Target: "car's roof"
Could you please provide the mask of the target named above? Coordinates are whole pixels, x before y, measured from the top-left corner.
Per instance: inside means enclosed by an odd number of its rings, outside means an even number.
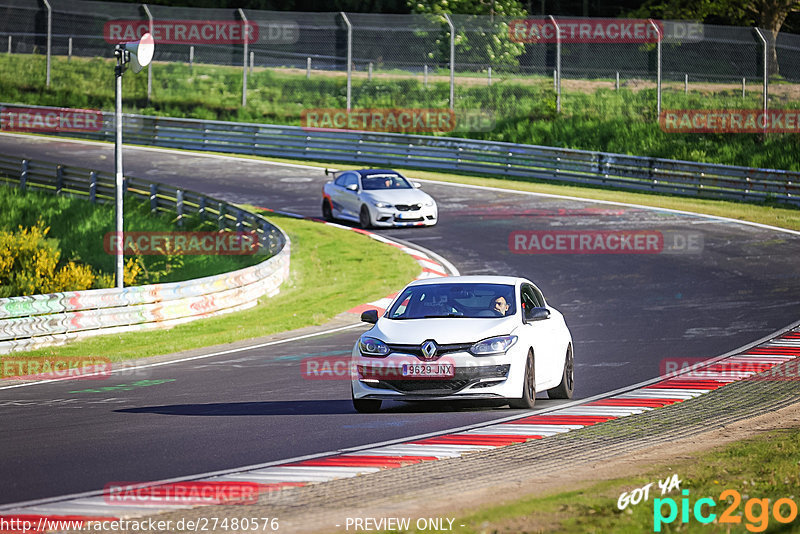
[[[355,171],[360,174],[362,178],[371,176],[376,175],[400,175],[400,173],[396,171],[388,169],[363,169]]]
[[[530,282],[522,277],[491,275],[468,275],[466,276],[458,276],[446,277],[428,278],[412,282],[409,286],[442,284],[449,283],[482,283],[508,285],[515,285],[519,282]]]

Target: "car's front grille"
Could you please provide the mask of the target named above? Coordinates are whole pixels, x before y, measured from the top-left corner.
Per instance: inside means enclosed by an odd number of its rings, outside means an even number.
[[[416,211],[422,208],[420,204],[402,205],[404,204],[395,204],[395,208],[399,211]]]
[[[444,395],[460,391],[482,379],[491,378],[506,378],[511,365],[503,365],[457,368],[453,379],[439,380],[426,379],[420,380],[381,380],[369,386],[384,389],[391,389],[404,393],[414,393],[434,395]]]
[[[445,354],[457,352],[466,352],[472,347],[473,343],[464,343],[460,344],[453,344],[437,345],[436,357],[432,360],[428,360],[423,354],[420,345],[398,344],[387,344],[391,352],[395,352],[412,355],[423,361],[434,361]]]

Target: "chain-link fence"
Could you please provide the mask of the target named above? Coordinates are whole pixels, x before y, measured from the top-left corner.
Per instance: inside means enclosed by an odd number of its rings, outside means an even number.
[[[474,122],[466,128],[479,131],[509,117],[588,112],[587,95],[606,95],[591,104],[593,113],[614,113],[610,100],[615,93],[637,101],[653,121],[663,97],[666,106],[752,107],[761,103],[766,85],[765,74],[776,84],[769,88],[782,104],[800,101],[800,36],[742,27],[717,26],[681,21],[571,18],[540,16],[517,19],[500,17],[456,15],[398,15],[280,12],[251,10],[183,8],[73,0],[0,0],[0,61],[17,56],[46,57],[41,74],[47,85],[61,83],[78,69],[78,57],[88,64],[100,57],[112,61],[115,43],[135,40],[149,30],[156,41],[154,60],[146,75],[128,83],[140,108],[165,110],[185,96],[197,99],[195,117],[215,118],[213,109],[240,109],[240,119],[260,117],[277,122],[296,122],[307,108],[343,109],[426,108],[487,112],[492,120]],[[86,69],[84,76],[97,76],[96,84],[111,85],[111,66],[105,74]],[[689,98],[691,89],[714,95],[714,99]]]

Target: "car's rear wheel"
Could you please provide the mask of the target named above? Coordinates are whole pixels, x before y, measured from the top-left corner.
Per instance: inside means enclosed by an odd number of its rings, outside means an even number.
[[[372,226],[371,221],[369,210],[366,206],[362,206],[360,211],[359,220],[360,225],[362,229],[368,229]]]
[[[353,398],[353,405],[356,411],[360,413],[377,413],[380,409],[382,402],[380,399],[357,399]]]
[[[325,221],[329,221],[333,220],[332,208],[329,200],[325,199],[322,204],[322,215]]]
[[[561,383],[554,388],[548,390],[548,397],[552,399],[570,399],[573,397],[574,385],[574,362],[572,346],[570,344],[567,349],[566,358]]]
[[[529,350],[525,366],[525,372],[522,389],[522,395],[520,398],[512,399],[508,402],[511,408],[529,409],[534,407],[536,394],[535,379],[535,364],[533,350]]]

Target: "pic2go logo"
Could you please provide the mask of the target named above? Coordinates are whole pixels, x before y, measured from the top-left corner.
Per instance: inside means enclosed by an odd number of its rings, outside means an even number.
[[[690,523],[690,512],[699,523],[706,524],[716,521],[721,524],[741,524],[743,518],[739,515],[734,515],[742,501],[742,497],[738,490],[728,489],[721,492],[719,496],[719,502],[732,498],[733,500],[719,517],[710,510],[718,505],[713,498],[709,497],[698,499],[692,506],[688,497],[690,490],[683,490],[680,509],[674,498],[654,498],[653,525],[654,532],[661,532],[664,525],[673,523],[678,517],[679,510],[681,523]],[[785,524],[791,523],[797,518],[798,512],[797,504],[789,498],[776,499],[770,508],[770,499],[764,498],[751,498],[744,502],[744,516],[746,529],[751,532],[762,532],[767,529],[770,519],[770,514],[777,522]]]

